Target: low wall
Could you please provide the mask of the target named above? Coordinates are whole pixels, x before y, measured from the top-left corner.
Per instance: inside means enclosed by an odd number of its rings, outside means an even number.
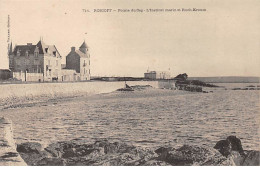
[[[169,80],[168,81],[166,80],[164,81],[158,81],[158,88],[165,89],[176,89],[175,81]]]
[[[10,120],[2,117],[0,117],[0,166],[26,166],[26,164],[19,154],[16,150],[16,146],[15,142],[13,138],[13,133],[12,124]]]
[[[33,97],[37,96],[46,95],[51,97],[58,96],[80,95],[87,94],[93,94],[106,93],[111,92],[124,87],[125,82],[103,82],[91,81],[89,82],[78,82],[56,83],[42,83],[20,84],[12,84],[0,85],[0,99],[3,99],[11,97]],[[128,81],[127,84],[131,86],[132,85],[150,85],[156,88],[158,88],[158,82],[156,81]]]
[[[13,78],[15,78],[22,81],[34,82],[43,81],[43,74],[41,73],[33,73],[17,72],[13,72]]]

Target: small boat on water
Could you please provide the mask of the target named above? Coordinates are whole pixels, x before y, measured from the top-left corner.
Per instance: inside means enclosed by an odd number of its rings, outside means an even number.
[[[134,89],[130,86],[126,84],[126,81],[125,83],[125,87],[123,88],[117,89],[117,91],[134,91]]]

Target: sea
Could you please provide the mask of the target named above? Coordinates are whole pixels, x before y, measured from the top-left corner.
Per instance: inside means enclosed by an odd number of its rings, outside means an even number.
[[[94,96],[77,97],[63,100],[56,99],[38,104],[25,106],[19,106],[0,110],[0,116],[4,116],[9,118],[13,121],[14,137],[17,143],[30,142],[38,142],[44,145],[47,145],[53,142],[71,140],[80,140],[84,142],[93,142],[99,139],[107,139],[111,141],[121,141],[141,147],[152,147],[169,146],[178,147],[184,144],[213,147],[217,141],[225,139],[228,136],[233,135],[241,139],[243,148],[249,150],[260,150],[259,141],[260,107],[259,90],[230,90],[233,88],[242,88],[251,85],[260,85],[251,83],[217,83],[222,88],[206,88],[209,93],[188,92],[162,89],[149,89],[144,91],[126,92],[115,92],[99,94]]]

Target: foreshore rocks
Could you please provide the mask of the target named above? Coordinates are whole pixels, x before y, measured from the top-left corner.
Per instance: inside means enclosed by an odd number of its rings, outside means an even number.
[[[164,166],[168,165],[179,166],[188,166],[193,165],[212,166],[249,165],[259,165],[259,151],[244,151],[240,140],[234,136],[230,136],[224,141],[222,140],[218,142],[214,148],[189,145],[184,145],[177,149],[170,147],[162,147],[154,149],[150,148],[141,148],[121,142],[114,142],[112,143],[107,140],[99,140],[92,144],[85,144],[74,141],[68,141],[53,143],[44,148],[38,143],[32,143],[28,142],[17,145],[17,150],[21,156],[28,165],[39,166],[45,165],[50,166],[54,165],[55,166]]]
[[[243,150],[242,145],[240,139],[235,136],[228,136],[226,140],[222,140],[218,141],[214,147],[216,149],[224,156],[228,158],[232,158],[235,164],[236,165],[241,166],[253,166],[260,165],[260,152],[258,151],[252,151],[254,150],[249,151]]]

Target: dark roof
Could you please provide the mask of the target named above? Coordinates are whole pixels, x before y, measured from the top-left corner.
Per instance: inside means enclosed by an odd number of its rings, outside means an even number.
[[[81,48],[88,48],[87,43],[86,45],[85,40],[80,47]]]
[[[13,53],[16,55],[18,50],[20,51],[20,55],[25,55],[26,51],[30,52],[29,53],[29,54],[33,54],[35,49],[36,45],[17,45],[15,48]]]
[[[53,54],[57,52],[60,56],[61,56],[56,47],[54,46],[56,45],[45,45],[41,40],[35,45],[16,45],[13,53],[15,54],[13,55],[17,55],[17,51],[19,50],[20,51],[20,55],[23,56],[24,56],[27,50],[29,53],[30,54],[34,54],[34,52],[36,48],[36,46],[37,48],[38,46],[39,54],[45,54],[49,52],[49,53],[53,53]]]

